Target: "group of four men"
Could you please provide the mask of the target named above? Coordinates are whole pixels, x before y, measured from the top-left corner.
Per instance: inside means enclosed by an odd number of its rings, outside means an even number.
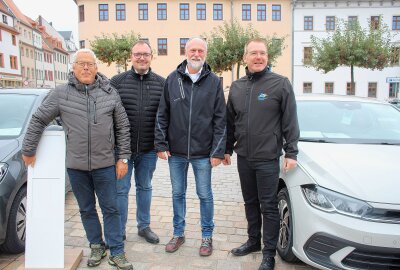
[[[82,221],[91,249],[87,266],[97,266],[106,255],[106,242],[110,249],[109,264],[124,270],[133,269],[124,252],[128,211],[128,197],[133,170],[136,187],[136,218],[139,235],[152,244],[159,243],[159,237],[150,229],[150,209],[152,194],[151,180],[156,167],[157,158],[168,160],[172,187],[173,213],[173,237],[166,245],[165,252],[175,252],[185,241],[185,228],[187,173],[190,162],[193,169],[200,206],[202,239],[199,254],[206,257],[212,254],[212,243],[214,207],[211,178],[212,168],[221,164],[230,165],[230,157],[235,149],[238,156],[238,168],[248,225],[248,241],[239,247],[232,250],[232,254],[240,256],[261,250],[261,228],[263,224],[263,259],[259,269],[264,270],[274,269],[279,226],[277,194],[279,175],[279,159],[283,148],[285,152],[284,170],[296,167],[297,145],[299,134],[294,94],[289,80],[268,70],[267,46],[262,39],[252,39],[246,45],[243,59],[246,64],[246,75],[231,85],[227,106],[219,77],[212,72],[206,61],[207,44],[202,38],[191,38],[185,48],[186,59],[165,79],[153,72],[150,66],[153,57],[150,45],[144,41],[138,41],[132,48],[132,69],[113,77],[110,81],[97,70],[95,53],[88,49],[81,49],[75,54],[72,71],[67,84],[55,88],[48,96],[32,117],[23,145],[23,159],[27,165],[34,165],[36,149],[42,132],[51,120],[59,115],[63,124],[67,142],[66,165],[73,191],[79,206]],[[103,214],[104,236],[96,209],[96,195]]]

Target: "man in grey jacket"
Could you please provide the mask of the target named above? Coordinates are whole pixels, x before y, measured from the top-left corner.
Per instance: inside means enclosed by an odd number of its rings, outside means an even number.
[[[127,161],[131,154],[130,145],[129,122],[117,91],[111,87],[108,79],[103,75],[97,72],[96,57],[92,50],[82,49],[76,52],[73,63],[73,71],[69,75],[69,80],[67,84],[56,87],[45,100],[32,117],[23,144],[23,158],[26,165],[34,166],[36,150],[42,133],[46,126],[56,117],[61,117],[67,141],[66,165],[72,188],[80,209],[81,217],[91,249],[91,254],[86,265],[91,267],[99,265],[106,254],[105,244],[102,237],[102,229],[96,209],[96,194],[103,214],[104,234],[110,248],[109,264],[123,270],[133,269],[132,264],[128,262],[125,256],[119,214],[117,208],[117,201],[116,182],[126,174],[128,168]],[[118,151],[118,160],[115,164],[114,145]]]

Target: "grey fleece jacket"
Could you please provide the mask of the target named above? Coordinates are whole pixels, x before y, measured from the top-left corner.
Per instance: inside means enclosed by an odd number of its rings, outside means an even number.
[[[34,156],[44,128],[56,117],[60,115],[66,136],[66,167],[68,168],[89,171],[96,169],[108,167],[115,164],[115,145],[118,153],[118,158],[129,158],[131,154],[130,147],[130,125],[125,111],[120,98],[116,90],[112,88],[107,78],[100,73],[97,73],[95,83],[88,85],[82,84],[76,78],[72,72],[69,75],[68,84],[58,86],[53,90],[49,94],[33,116],[28,127],[23,143],[22,153],[27,156]]]

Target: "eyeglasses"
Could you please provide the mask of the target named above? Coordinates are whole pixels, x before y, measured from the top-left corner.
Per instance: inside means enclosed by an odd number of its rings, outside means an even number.
[[[133,55],[136,59],[140,59],[141,57],[145,58],[149,58],[152,54],[150,53],[133,53]]]
[[[266,56],[267,54],[267,52],[263,51],[252,51],[247,53],[249,54],[249,55],[253,57],[260,55],[262,57]]]
[[[92,68],[96,66],[96,63],[94,62],[85,62],[79,61],[74,63],[77,64],[79,67],[83,68],[87,65],[88,68]]]

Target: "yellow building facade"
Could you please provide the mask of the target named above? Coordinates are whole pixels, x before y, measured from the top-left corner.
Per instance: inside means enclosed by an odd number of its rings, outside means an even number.
[[[292,52],[292,8],[290,0],[261,1],[250,0],[246,1],[195,1],[191,0],[145,1],[123,0],[74,0],[77,4],[79,16],[79,46],[90,48],[90,41],[94,40],[96,36],[107,35],[114,33],[122,34],[133,31],[149,41],[153,49],[154,57],[152,64],[152,69],[159,74],[166,77],[184,58],[182,48],[188,38],[196,36],[204,36],[208,34],[216,27],[222,25],[224,21],[235,19],[245,27],[250,23],[262,35],[285,37],[285,48],[273,67],[273,71],[291,79]],[[123,70],[114,64],[108,67],[104,64],[99,64],[99,71],[110,77]],[[220,74],[223,78],[224,86],[229,86],[236,76],[229,72]],[[241,68],[241,75],[244,75],[244,68]]]

